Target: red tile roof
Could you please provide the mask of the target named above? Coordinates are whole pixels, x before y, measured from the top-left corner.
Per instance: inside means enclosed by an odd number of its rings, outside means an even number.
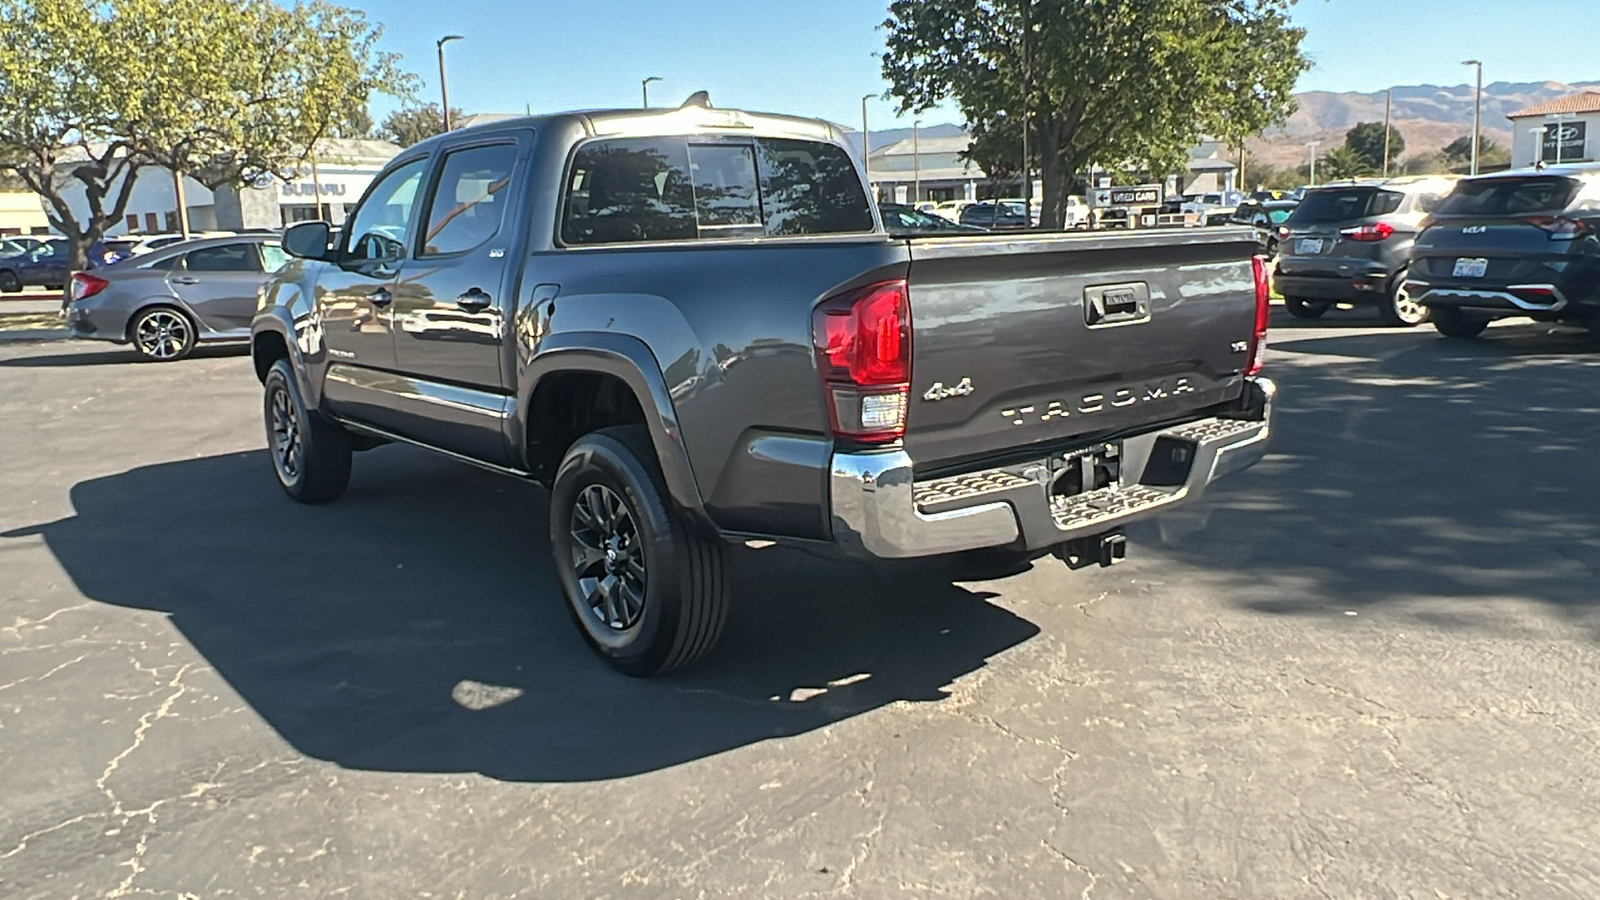
[[[1508,118],[1515,119],[1565,113],[1581,113],[1600,112],[1600,91],[1592,89],[1562,97],[1540,104],[1528,107],[1508,114]]]

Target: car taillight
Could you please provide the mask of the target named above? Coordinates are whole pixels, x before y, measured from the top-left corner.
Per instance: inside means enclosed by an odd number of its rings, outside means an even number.
[[[73,273],[71,296],[74,303],[93,296],[104,290],[109,284],[109,280],[87,273]]]
[[[1266,257],[1257,255],[1252,258],[1252,267],[1255,295],[1255,315],[1254,326],[1249,346],[1249,354],[1244,373],[1247,377],[1259,374],[1263,367],[1270,313],[1270,288],[1267,261]]]
[[[1360,242],[1377,242],[1385,240],[1392,236],[1394,232],[1393,227],[1386,223],[1380,222],[1378,223],[1347,228],[1340,231],[1341,236]]]
[[[823,381],[832,426],[836,436],[869,443],[893,441],[904,436],[909,391],[912,330],[907,285],[904,279],[876,284],[826,300],[816,308],[813,318],[813,333],[818,369]]]
[[[1287,226],[1281,226],[1277,229],[1278,235],[1280,240],[1287,240],[1291,233],[1291,229]]]
[[[1552,240],[1572,240],[1585,233],[1588,229],[1586,223],[1576,220],[1560,217],[1535,216],[1526,218],[1525,221],[1547,232]]]

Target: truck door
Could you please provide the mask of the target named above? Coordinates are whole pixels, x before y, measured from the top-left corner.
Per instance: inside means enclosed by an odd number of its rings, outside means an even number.
[[[404,433],[433,445],[499,465],[511,461],[505,428],[513,409],[508,374],[502,370],[518,272],[512,262],[521,258],[517,242],[524,193],[521,171],[532,144],[528,133],[487,136],[482,141],[443,150],[427,187],[413,257],[405,264],[395,285],[393,314],[397,371],[407,384],[396,410],[405,419]]]
[[[323,393],[331,409],[343,416],[387,428],[397,427],[399,420],[394,410],[401,389],[396,376],[392,318],[395,282],[406,255],[409,235],[414,227],[416,201],[427,161],[426,156],[406,161],[390,169],[371,188],[345,225],[339,260],[319,274],[317,305],[328,361]]]

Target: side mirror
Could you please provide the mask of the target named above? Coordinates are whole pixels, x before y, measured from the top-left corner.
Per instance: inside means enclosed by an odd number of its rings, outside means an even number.
[[[285,231],[280,244],[284,251],[294,257],[313,260],[328,260],[331,255],[331,229],[327,223],[319,221],[298,223]]]

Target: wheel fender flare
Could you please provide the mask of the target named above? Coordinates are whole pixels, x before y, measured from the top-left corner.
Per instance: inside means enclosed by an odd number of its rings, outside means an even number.
[[[601,332],[568,332],[549,335],[519,374],[518,411],[517,415],[520,434],[527,436],[532,398],[542,378],[559,373],[585,372],[615,376],[629,386],[641,406],[669,493],[679,507],[710,525],[681,431],[673,402],[656,356],[643,341],[633,336]]]
[[[250,346],[253,365],[258,362],[255,358],[258,337],[267,332],[277,335],[287,348],[290,366],[304,402],[310,410],[320,409],[321,394],[309,376],[302,350],[289,311],[282,306],[275,306],[258,313],[252,324]]]

